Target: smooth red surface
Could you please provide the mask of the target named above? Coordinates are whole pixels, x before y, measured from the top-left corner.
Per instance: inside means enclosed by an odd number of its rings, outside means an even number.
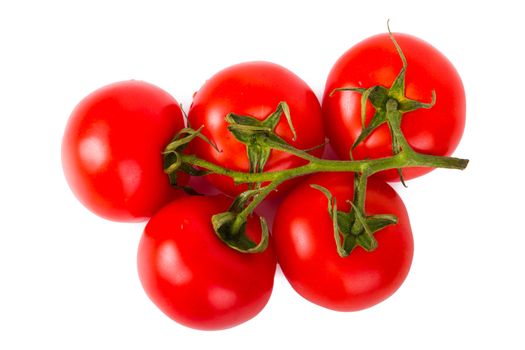
[[[459,143],[464,129],[466,108],[465,94],[461,79],[451,62],[435,48],[424,41],[410,35],[395,33],[394,36],[401,48],[408,62],[406,74],[406,96],[411,99],[429,103],[432,98],[432,89],[436,92],[436,104],[430,109],[421,109],[406,113],[402,121],[402,130],[409,143],[416,151],[428,154],[444,156],[451,155]],[[361,94],[353,92],[337,92],[332,97],[328,96],[333,89],[343,87],[359,87],[366,88],[379,85],[389,88],[402,68],[402,62],[388,34],[381,34],[366,39],[355,45],[342,55],[334,65],[327,79],[323,100],[323,111],[327,136],[341,159],[348,159],[350,148],[361,132]],[[355,159],[376,158],[392,155],[390,131],[384,124],[352,151]],[[428,173],[432,168],[408,168],[403,170],[404,179],[410,179]],[[380,174],[382,178],[391,181],[398,181],[399,177],[394,169]],[[367,103],[366,125],[373,116],[374,109],[371,104]]]
[[[226,115],[231,112],[242,115],[248,115],[260,119],[264,119],[275,110],[279,102],[284,101],[288,103],[293,124],[297,134],[297,141],[292,141],[292,134],[284,114],[276,128],[277,134],[297,148],[308,149],[323,144],[325,139],[320,105],[315,95],[308,85],[296,75],[284,67],[268,62],[246,62],[229,67],[219,72],[209,79],[195,95],[188,114],[188,122],[194,129],[204,125],[203,134],[216,144],[222,152],[218,152],[201,140],[197,140],[188,148],[199,157],[231,169],[249,171],[249,164],[245,145],[236,140],[232,134],[227,130]],[[306,163],[301,159],[279,151],[273,151],[265,167],[265,172],[290,168]],[[230,178],[210,174],[209,178],[214,185],[227,194],[234,195],[247,189],[246,185],[235,186]],[[310,153],[320,156],[324,150],[320,148]]]
[[[171,139],[184,125],[182,113],[176,100],[163,90],[146,82],[132,80],[115,83],[96,90],[81,101],[72,112],[65,130],[62,145],[62,163],[65,176],[71,189],[79,200],[90,210],[100,216],[111,220],[128,222],[145,220],[179,192],[170,187],[168,178],[163,171],[161,152]]]
[[[227,246],[216,236],[211,223],[211,216],[227,210],[231,201],[224,196],[208,196],[201,196],[180,198],[169,204],[151,218],[144,231],[138,250],[138,270],[141,282],[148,296],[164,313],[174,320],[189,327],[205,330],[217,330],[232,327],[251,319],[260,312],[267,303],[272,292],[276,263],[271,243],[264,252],[255,254],[240,253]],[[247,234],[257,243],[260,239],[261,231],[258,217],[254,216],[249,219],[247,226]]]
[[[317,184],[327,188],[336,197],[338,210],[349,211],[348,200],[353,199],[353,174],[321,173],[311,177],[295,187],[286,197],[277,211],[273,227],[273,238],[279,264],[284,274],[295,290],[307,300],[327,308],[342,311],[354,311],[366,308],[376,304],[392,295],[401,285],[409,272],[413,255],[413,240],[408,215],[401,199],[389,185],[370,178],[367,191],[366,214],[395,214],[399,220],[396,225],[386,227],[374,234],[379,246],[372,252],[367,252],[360,247],[356,247],[347,258],[341,258],[337,253],[331,218],[328,212],[328,201],[325,195],[317,189],[311,188],[309,184]]]

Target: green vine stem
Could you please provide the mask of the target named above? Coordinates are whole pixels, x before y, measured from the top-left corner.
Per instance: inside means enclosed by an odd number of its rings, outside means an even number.
[[[358,160],[330,160],[317,158],[312,156],[307,164],[295,168],[277,171],[269,171],[261,173],[252,173],[232,170],[189,154],[181,154],[181,162],[203,169],[205,169],[211,173],[230,177],[236,183],[247,183],[272,182],[281,179],[281,182],[285,180],[318,172],[356,172],[361,173],[366,172],[370,175],[386,170],[399,168],[412,167],[426,167],[456,169],[461,170],[465,169],[468,164],[468,160],[459,158],[430,155],[419,153],[405,147],[401,152],[393,156],[378,159]],[[288,152],[298,156],[304,152],[296,149],[297,152]]]

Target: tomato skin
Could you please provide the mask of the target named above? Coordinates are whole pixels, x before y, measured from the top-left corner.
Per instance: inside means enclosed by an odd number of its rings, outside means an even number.
[[[88,209],[100,216],[110,220],[126,222],[142,221],[148,218],[164,204],[175,197],[179,191],[170,186],[168,178],[163,172],[161,152],[178,130],[184,127],[184,119],[177,101],[162,89],[145,82],[132,80],[114,83],[98,89],[83,99],[72,112],[65,129],[62,144],[62,165],[67,182],[75,195]]]
[[[349,211],[349,205],[346,201],[353,198],[353,174],[321,173],[313,176],[298,185],[287,195],[277,211],[273,227],[273,239],[278,261],[285,276],[296,291],[306,299],[321,306],[338,311],[354,311],[370,307],[387,298],[397,290],[406,278],[411,265],[413,254],[413,239],[407,212],[399,196],[389,185],[379,180],[369,179],[367,191],[366,210],[367,214],[395,214],[398,218],[398,223],[376,232],[374,236],[378,242],[378,247],[372,252],[367,252],[360,247],[356,247],[347,258],[341,258],[337,253],[331,218],[328,212],[328,202],[324,194],[309,185],[317,184],[327,188],[336,197],[338,210]]]
[[[229,328],[249,320],[259,313],[267,303],[272,291],[276,265],[276,259],[271,245],[262,253],[251,254],[241,253],[230,248],[217,237],[211,225],[211,215],[227,210],[231,200],[222,195],[180,198],[167,205],[151,218],[144,231],[138,250],[138,270],[140,279],[148,296],[167,316],[188,327],[204,330],[216,330]],[[254,216],[248,220],[247,233],[251,238],[258,242],[261,232],[259,220]]]
[[[194,96],[193,101],[188,113],[188,122],[194,129],[204,125],[203,134],[218,146],[220,153],[201,140],[196,140],[189,148],[199,157],[233,170],[248,171],[249,165],[245,145],[236,140],[227,129],[226,115],[231,112],[242,115],[248,115],[262,120],[275,110],[279,102],[284,101],[288,103],[293,124],[297,134],[297,141],[292,141],[293,135],[284,115],[276,128],[276,134],[299,149],[309,149],[323,144],[325,139],[320,103],[311,88],[299,77],[287,69],[274,63],[257,61],[237,64],[222,70],[209,79],[205,83]],[[265,171],[283,170],[305,164],[305,161],[286,153],[273,150],[265,167]],[[209,175],[209,180],[218,188],[226,194],[235,195],[247,189],[246,185],[235,186],[231,179],[221,175]],[[322,155],[322,147],[311,152],[317,156]]]
[[[406,94],[408,98],[428,103],[432,101],[432,89],[436,94],[436,104],[430,109],[420,109],[404,114],[401,127],[403,132],[409,143],[416,151],[428,154],[444,156],[451,155],[459,143],[464,130],[466,109],[465,93],[461,79],[451,62],[441,53],[427,42],[407,34],[393,33],[407,59],[406,82]],[[328,96],[335,88],[346,87],[360,87],[367,88],[378,85],[389,88],[402,68],[402,62],[388,34],[380,34],[366,39],[352,47],[339,58],[328,75],[323,100],[323,110],[326,132],[334,149],[342,159],[348,159],[350,148],[361,132],[361,94],[354,92],[337,92],[332,97]],[[382,125],[352,151],[354,159],[377,158],[391,156],[392,152],[390,131],[386,125]],[[409,179],[417,177],[429,172],[433,168],[408,168],[403,170],[404,179]],[[386,181],[398,181],[399,177],[395,169],[378,174]],[[373,106],[367,101],[366,125],[370,122],[374,112]]]

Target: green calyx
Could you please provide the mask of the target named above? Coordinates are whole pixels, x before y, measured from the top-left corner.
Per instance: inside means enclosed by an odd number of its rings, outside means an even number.
[[[183,161],[183,152],[191,141],[198,137],[209,144],[218,151],[217,147],[205,136],[201,132],[203,125],[200,128],[196,130],[189,127],[181,129],[172,139],[168,145],[167,145],[162,153],[163,159],[163,170],[168,175],[171,186],[178,186],[177,181],[177,175],[179,171],[183,171],[193,176],[200,176],[208,174],[209,172],[205,170],[200,170]]]
[[[281,116],[284,114],[287,120],[289,126],[293,134],[292,140],[296,140],[296,134],[291,119],[289,108],[286,102],[280,102],[275,111],[263,120],[250,116],[246,116],[230,113],[225,117],[228,124],[228,129],[237,140],[245,144],[249,161],[249,173],[262,173],[265,165],[270,156],[271,148],[270,144],[278,144],[287,145],[289,144],[275,133],[275,129],[280,120]]]
[[[236,215],[228,211],[223,213],[217,214],[212,217],[212,224],[216,233],[221,240],[233,249],[243,253],[258,253],[264,251],[268,245],[269,233],[267,224],[264,218],[260,216],[260,221],[262,232],[262,237],[259,243],[253,242],[246,234],[246,221],[242,224],[237,232],[234,232],[232,228],[233,227],[237,217]]]
[[[260,216],[261,234],[261,238],[258,244],[251,240],[246,233],[246,226],[248,217],[252,212],[255,206],[253,204],[263,190],[259,189],[245,191],[235,198],[228,211],[214,215],[212,218],[212,223],[215,232],[220,239],[231,248],[243,253],[256,253],[264,251],[268,244],[269,236],[269,232],[267,224],[264,218]]]
[[[337,209],[337,202],[329,190],[321,186],[313,184],[312,187],[322,192],[328,198],[328,212],[332,220],[334,237],[338,254],[342,257],[347,257],[358,245],[369,252],[376,249],[378,244],[373,235],[378,231],[386,227],[397,223],[397,217],[391,214],[371,215],[365,215],[364,208],[360,208],[352,201],[348,201],[351,207],[349,212],[341,211]]]
[[[351,91],[361,93],[361,117],[362,131],[352,145],[351,151],[369,137],[377,128],[386,123],[390,130],[392,142],[392,152],[394,155],[399,153],[404,149],[411,152],[410,146],[404,137],[401,131],[401,120],[404,113],[410,112],[421,108],[428,109],[433,107],[436,101],[436,95],[433,89],[431,102],[426,103],[410,99],[405,95],[405,79],[407,67],[407,61],[400,47],[389,28],[388,29],[389,35],[402,61],[403,65],[401,70],[395,79],[390,88],[377,85],[369,88],[348,87],[336,88],[330,93],[330,97],[337,92],[344,91]],[[368,125],[365,125],[366,120],[366,104],[368,100],[371,103],[375,110],[374,114]],[[405,185],[401,170],[397,168],[402,184]]]

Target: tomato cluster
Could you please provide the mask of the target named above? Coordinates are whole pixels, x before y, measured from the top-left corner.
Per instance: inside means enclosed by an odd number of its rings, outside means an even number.
[[[141,81],[124,81],[103,87],[83,99],[73,111],[65,130],[62,146],[63,169],[71,190],[88,209],[107,219],[125,222],[148,220],[138,250],[138,273],[147,295],[170,318],[192,328],[210,330],[229,328],[251,319],[263,309],[271,295],[277,263],[294,289],[307,300],[332,310],[353,311],[369,307],[389,297],[401,286],[410,269],[413,253],[413,240],[408,215],[400,196],[385,182],[412,178],[425,174],[430,169],[417,167],[382,171],[368,179],[363,207],[366,217],[359,216],[355,205],[357,174],[327,172],[279,184],[278,194],[282,199],[276,213],[267,248],[263,251],[251,254],[233,249],[221,241],[211,220],[214,215],[228,211],[233,197],[256,190],[265,184],[252,185],[235,183],[231,176],[214,173],[206,174],[210,184],[223,193],[219,195],[194,195],[182,190],[188,183],[188,174],[177,172],[176,187],[166,174],[163,153],[175,134],[187,127],[199,128],[199,136],[186,145],[184,153],[236,172],[275,173],[308,165],[308,159],[276,148],[267,153],[249,138],[243,145],[235,136],[226,116],[233,112],[238,120],[249,121],[241,127],[266,131],[264,121],[281,102],[286,102],[288,119],[281,119],[266,130],[280,142],[284,142],[312,157],[321,157],[326,138],[341,159],[373,159],[389,157],[398,151],[388,124],[384,121],[359,141],[365,126],[375,123],[385,110],[381,96],[396,97],[403,114],[401,128],[409,145],[418,152],[439,156],[449,156],[460,141],[465,121],[465,96],[460,78],[451,63],[428,43],[409,35],[395,34],[404,55],[401,60],[397,44],[388,33],[368,38],[351,48],[336,62],[327,79],[322,106],[311,88],[299,77],[284,67],[269,62],[251,62],[234,65],[219,72],[208,80],[194,96],[185,122],[184,114],[176,100],[160,88]],[[382,224],[373,233],[373,245],[350,235],[352,245],[344,258],[339,250],[340,237],[333,221],[345,223],[350,218],[362,225],[370,218],[371,226]],[[263,236],[261,221],[253,213],[241,227],[250,241],[259,242]],[[421,101],[424,108],[411,108],[414,100]]]

